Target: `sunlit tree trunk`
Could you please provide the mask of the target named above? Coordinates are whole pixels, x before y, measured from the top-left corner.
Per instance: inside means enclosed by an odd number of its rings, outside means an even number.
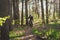
[[[59,1],[59,20],[60,18],[60,0]]]
[[[56,5],[55,7],[55,1],[57,0],[54,0],[54,8],[53,17],[55,20],[55,9]]]
[[[38,16],[38,19],[40,17],[39,12],[38,8],[39,10],[39,0],[35,0],[35,12]]]
[[[59,19],[59,12],[57,12],[57,2],[55,2],[55,9],[56,15]]]
[[[39,8],[39,0],[38,1],[38,19],[40,17]]]

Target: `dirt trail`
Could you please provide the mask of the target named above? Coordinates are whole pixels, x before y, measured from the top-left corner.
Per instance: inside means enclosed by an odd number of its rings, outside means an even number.
[[[33,34],[31,32],[32,28],[27,28],[25,31],[25,36],[21,37],[20,40],[35,40],[35,38]]]
[[[21,37],[20,40],[36,40],[36,37],[32,34],[31,30],[32,32],[32,28],[30,27],[26,29],[25,30],[25,36]],[[38,26],[36,25],[38,24],[34,25],[34,26]]]
[[[25,30],[25,36],[21,37],[20,36],[20,40],[36,40],[36,37],[32,34],[31,30],[32,32],[32,28],[30,27],[26,29]],[[38,27],[39,25],[39,20],[37,21],[34,23],[33,22],[33,27]]]

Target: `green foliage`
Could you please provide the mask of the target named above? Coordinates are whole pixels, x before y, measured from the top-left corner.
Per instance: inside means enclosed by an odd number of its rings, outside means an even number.
[[[20,22],[17,18],[17,20],[13,20],[12,25],[16,24],[20,24]]]
[[[20,21],[19,20],[15,20],[16,24],[20,24]]]
[[[17,28],[12,29],[14,30],[23,30],[25,28],[19,27]]]
[[[14,25],[15,21],[14,19],[12,22],[12,25]]]
[[[60,36],[60,31],[53,29],[49,28],[51,29],[45,30],[44,30],[41,32],[38,31],[38,29],[34,29],[33,28],[32,33],[36,35],[41,35],[39,36],[44,35],[46,36],[48,40],[55,39],[55,40],[59,40]]]
[[[32,33],[36,35],[41,35],[43,33],[41,32],[40,32],[36,29],[32,29]]]
[[[53,38],[57,40],[58,38],[59,40],[60,35],[59,31],[58,31],[54,29],[49,29],[46,33],[47,38],[50,39],[48,38],[52,39]]]
[[[34,22],[37,21],[38,17],[38,15],[34,12],[32,13],[34,20]]]
[[[11,16],[6,16],[4,17],[0,17],[0,26],[4,25],[2,24],[5,23],[6,19],[9,19],[10,17]]]
[[[11,38],[20,37],[24,35],[24,32],[15,32],[11,31],[9,34],[10,39]]]

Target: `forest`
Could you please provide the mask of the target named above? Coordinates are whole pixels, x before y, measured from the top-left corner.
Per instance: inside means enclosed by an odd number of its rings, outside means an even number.
[[[0,40],[60,40],[60,0],[1,0],[0,3]]]

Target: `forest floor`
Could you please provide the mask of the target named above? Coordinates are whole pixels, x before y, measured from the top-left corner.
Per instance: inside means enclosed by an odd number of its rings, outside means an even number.
[[[25,36],[21,37],[20,36],[20,40],[36,40],[36,38],[32,33],[32,28],[31,27],[27,27],[29,28],[25,29]],[[39,22],[40,20],[37,21],[33,23],[33,28],[39,26]]]
[[[24,36],[20,37],[18,37],[18,40],[36,40],[36,38],[32,33],[32,29],[38,27],[39,25],[39,21],[41,20],[39,20],[33,23],[33,27],[32,28],[28,26],[24,27],[26,26],[24,26],[23,30],[12,30],[17,34],[19,34],[19,32],[24,32]],[[10,39],[13,40],[17,40],[15,39]],[[15,36],[15,38],[16,38],[16,37]]]
[[[37,29],[41,31],[42,30],[46,30],[50,28],[56,29],[60,31],[60,24],[54,25],[56,24],[52,25],[54,24],[47,25],[43,25],[41,28],[40,24],[39,26],[40,20],[37,21],[33,23],[33,27],[32,28],[27,26],[27,27],[24,28],[26,29],[23,29],[25,33],[25,35],[21,37],[18,37],[19,40],[39,40],[41,39],[37,39],[35,35],[33,34],[32,33],[32,29],[35,28],[39,28]]]
[[[26,29],[25,30],[25,36],[21,37],[20,36],[20,40],[36,40],[36,38],[32,33],[32,28],[30,27]],[[37,24],[36,25],[37,27]],[[35,26],[35,25],[34,24],[34,26]]]
[[[20,36],[20,40],[40,40],[42,39],[37,39],[35,35],[31,33],[33,32],[31,32],[32,28],[30,27],[26,29],[25,30],[25,36],[21,37]],[[41,31],[42,30],[46,30],[50,28],[55,29],[59,31],[60,31],[60,24],[56,25],[49,25],[51,26],[47,25],[49,26],[44,25],[41,27],[39,26],[39,22],[38,22],[34,24],[33,28],[39,28],[37,29]]]

